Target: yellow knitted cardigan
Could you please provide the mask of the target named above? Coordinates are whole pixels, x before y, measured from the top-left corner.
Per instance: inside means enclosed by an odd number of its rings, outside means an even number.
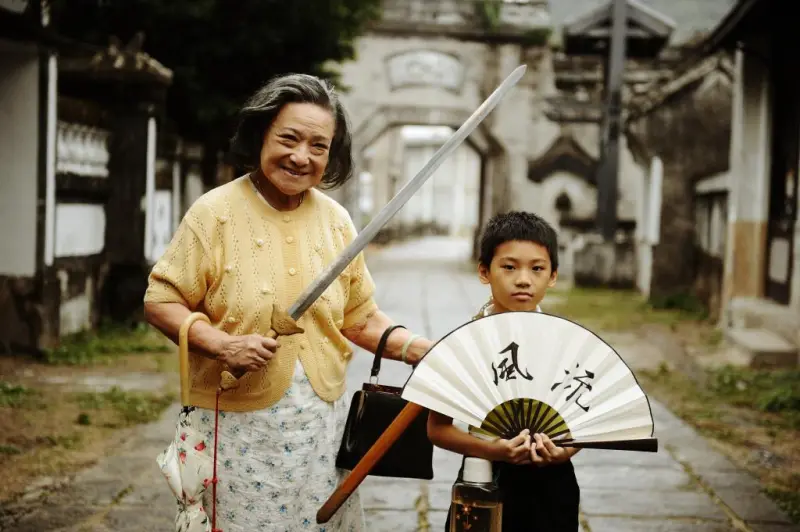
[[[311,189],[298,209],[281,213],[265,203],[245,176],[212,190],[197,200],[184,217],[168,248],[151,272],[144,301],[155,303],[175,302],[208,315],[212,325],[232,335],[266,334],[270,328],[273,303],[286,310],[299,295],[343,250],[356,237],[356,230],[346,210],[325,194]],[[373,298],[374,286],[363,256],[359,255],[298,321],[305,333],[281,338],[276,355],[265,370],[249,373],[241,379],[239,388],[221,394],[220,409],[231,411],[251,411],[265,408],[277,402],[289,388],[298,356],[314,391],[325,401],[333,402],[344,393],[346,367],[353,351],[340,330],[364,322],[376,308]],[[195,406],[213,409],[222,366],[218,361],[190,353],[190,402]]]

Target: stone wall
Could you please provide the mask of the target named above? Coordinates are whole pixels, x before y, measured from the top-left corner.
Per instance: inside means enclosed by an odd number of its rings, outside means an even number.
[[[709,318],[715,321],[720,317],[720,313],[722,292],[722,283],[724,271],[724,264],[722,258],[713,256],[701,249],[696,249],[696,269],[694,282],[692,288],[692,293],[705,305],[709,312]]]
[[[610,243],[584,236],[585,241],[573,253],[573,274],[576,285],[586,287],[605,287],[625,289],[634,289],[636,274],[636,255],[632,240],[627,240]]]
[[[647,168],[653,157],[659,157],[663,163],[662,208],[660,219],[660,241],[654,248],[650,297],[657,299],[694,292],[699,263],[696,246],[694,196],[694,185],[697,180],[727,170],[729,161],[730,123],[732,96],[730,59],[724,54],[703,59],[678,72],[670,82],[660,85],[631,103],[631,110],[626,125],[626,136],[638,163]]]

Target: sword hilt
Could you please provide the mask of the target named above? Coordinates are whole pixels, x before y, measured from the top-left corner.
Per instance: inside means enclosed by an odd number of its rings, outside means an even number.
[[[276,340],[278,336],[288,336],[304,332],[304,331],[288,313],[277,306],[277,304],[273,304],[272,323],[271,328],[265,336]],[[220,386],[221,390],[225,391],[237,388],[239,385],[239,380],[248,372],[241,370],[234,371],[229,368],[222,370],[220,381]]]

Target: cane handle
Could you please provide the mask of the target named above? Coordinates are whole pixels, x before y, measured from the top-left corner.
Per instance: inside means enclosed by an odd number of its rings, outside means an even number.
[[[190,388],[189,375],[189,345],[188,336],[189,330],[194,323],[199,320],[210,323],[209,317],[202,313],[196,312],[191,314],[183,321],[179,330],[179,351],[181,402],[183,406],[191,406],[189,403]]]

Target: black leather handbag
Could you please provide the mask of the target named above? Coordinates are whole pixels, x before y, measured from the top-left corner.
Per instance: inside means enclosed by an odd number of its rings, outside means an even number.
[[[396,325],[387,329],[383,334],[376,350],[369,382],[363,384],[362,390],[356,392],[353,397],[336,462],[338,468],[352,470],[390,424],[406,405],[407,401],[401,398],[402,388],[377,384],[382,354],[389,335],[395,329],[404,327]],[[434,447],[427,436],[427,411],[423,411],[392,446],[368,474],[375,476],[408,478],[429,480],[433,478],[432,456]]]

